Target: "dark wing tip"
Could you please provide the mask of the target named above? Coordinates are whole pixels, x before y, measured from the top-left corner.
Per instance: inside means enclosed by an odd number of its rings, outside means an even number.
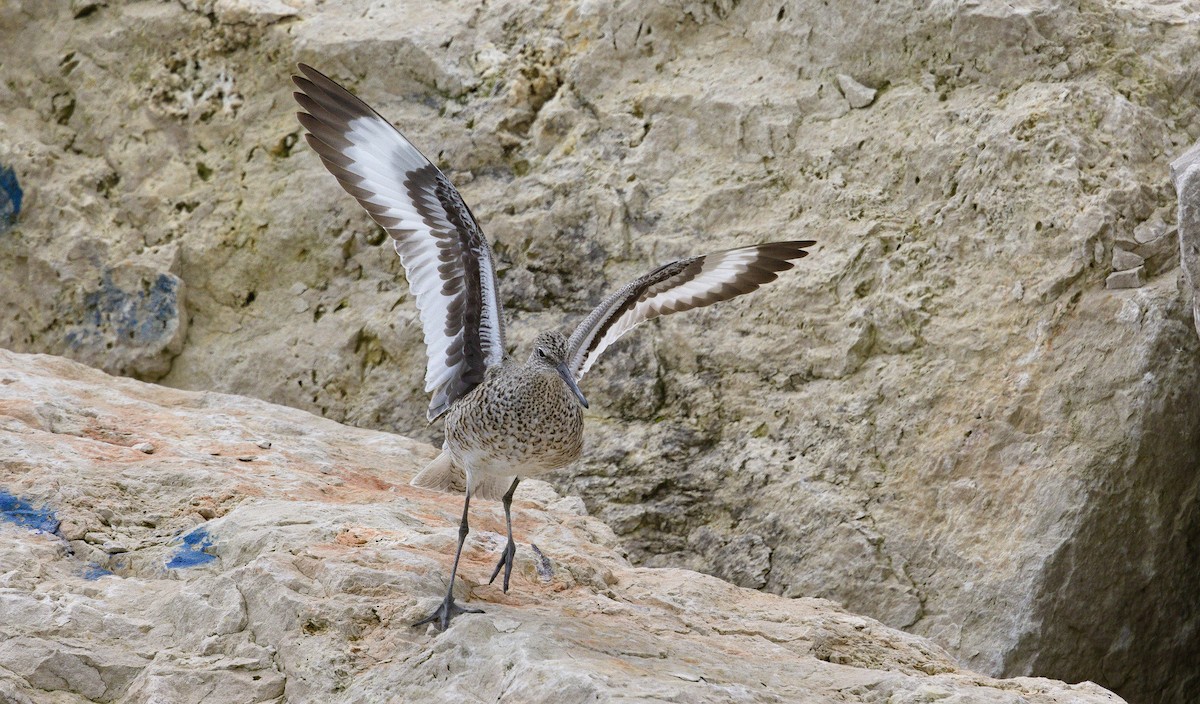
[[[355,102],[362,102],[340,84],[321,72],[305,64],[298,65],[304,76],[292,76],[293,82],[315,98],[321,98],[320,94],[324,93],[331,97],[345,95]],[[361,104],[366,107],[365,103]]]
[[[804,248],[813,246],[816,241],[808,240],[792,241],[766,243],[752,248],[758,254],[758,258],[750,264],[750,268],[776,272],[787,270],[795,267],[793,261],[806,257],[811,253]]]
[[[298,70],[306,77],[315,81],[322,79],[326,80],[330,80],[326,75],[306,63],[300,62],[297,65]],[[293,76],[293,79],[300,78],[297,76]]]
[[[307,64],[301,62],[297,64],[297,67],[304,76],[292,74],[291,78],[294,84],[306,92],[310,92],[315,86],[315,84],[323,81],[332,81],[327,76],[313,68]]]
[[[806,249],[815,245],[817,241],[811,240],[799,240],[795,241],[787,241],[767,243],[759,246],[759,250],[767,255],[784,259],[795,259],[802,258],[810,254]]]

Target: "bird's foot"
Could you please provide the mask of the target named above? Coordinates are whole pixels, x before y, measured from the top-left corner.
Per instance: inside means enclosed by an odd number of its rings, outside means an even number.
[[[515,542],[510,538],[489,580],[489,584],[493,583],[502,568],[504,569],[503,589],[504,593],[508,592],[511,573],[515,556],[516,546]]]
[[[438,608],[429,616],[413,624],[413,628],[435,622],[439,624],[442,631],[447,630],[450,622],[453,617],[464,613],[485,613],[482,609],[461,606],[454,601],[452,592],[449,592]]]

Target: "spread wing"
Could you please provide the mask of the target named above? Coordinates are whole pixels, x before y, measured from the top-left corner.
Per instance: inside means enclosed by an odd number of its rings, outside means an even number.
[[[419,310],[428,357],[424,390],[434,393],[427,414],[431,422],[483,380],[486,368],[502,362],[504,346],[502,312],[498,297],[494,260],[482,230],[450,181],[395,128],[369,106],[313,68],[300,63],[301,76],[292,76],[300,91],[293,94],[303,111],[296,115],[307,131],[306,140],[339,182],[391,236]]]
[[[659,316],[706,306],[754,291],[761,285],[775,280],[778,272],[793,268],[792,260],[804,257],[815,241],[788,241],[733,249],[669,263],[626,285],[602,301],[575,330],[568,341],[568,365],[578,379],[582,378],[605,350],[620,337],[643,322]]]

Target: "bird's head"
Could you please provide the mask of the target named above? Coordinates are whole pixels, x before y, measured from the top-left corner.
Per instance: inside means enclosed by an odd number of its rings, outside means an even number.
[[[539,334],[535,340],[533,350],[529,360],[532,365],[553,368],[561,363],[565,363],[567,356],[567,341],[558,331],[547,331]]]
[[[576,383],[573,372],[569,369],[567,361],[568,353],[566,339],[556,331],[548,331],[539,334],[534,343],[534,347],[529,360],[529,364],[535,367],[557,372],[584,409],[589,404]]]

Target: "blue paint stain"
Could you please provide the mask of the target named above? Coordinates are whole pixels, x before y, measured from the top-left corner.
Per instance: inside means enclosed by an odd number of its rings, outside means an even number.
[[[97,565],[94,563],[89,563],[84,567],[82,575],[84,579],[91,580],[96,580],[106,576],[114,576],[114,573]]]
[[[0,488],[0,520],[5,520],[30,529],[53,534],[57,532],[60,523],[53,511],[47,507],[36,508],[28,502]]]
[[[66,342],[73,348],[104,346],[109,349],[113,343],[129,347],[152,346],[166,343],[174,333],[179,316],[179,279],[164,272],[127,290],[113,281],[112,270],[105,270],[98,290],[86,294],[84,298],[85,316],[81,324],[67,333]]]
[[[184,535],[182,539],[183,543],[166,566],[171,569],[178,569],[199,566],[215,560],[215,556],[206,551],[213,546],[212,538],[204,527],[199,527]]]
[[[21,210],[23,192],[19,185],[14,171],[9,167],[0,166],[0,234],[14,226]]]

